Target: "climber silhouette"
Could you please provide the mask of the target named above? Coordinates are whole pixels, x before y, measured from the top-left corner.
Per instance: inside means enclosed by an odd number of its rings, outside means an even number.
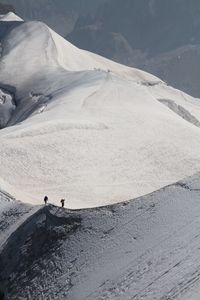
[[[62,207],[64,207],[64,205],[65,199],[61,199],[60,203],[61,202]]]
[[[44,198],[44,202],[46,206],[48,199],[48,198],[46,195]]]

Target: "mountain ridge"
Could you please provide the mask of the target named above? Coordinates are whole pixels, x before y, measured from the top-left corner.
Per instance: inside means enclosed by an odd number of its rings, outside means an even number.
[[[92,53],[79,49],[57,34],[46,25],[38,21],[24,22],[5,22],[1,26],[2,30],[11,23],[16,27],[7,33],[3,40],[3,49],[0,66],[1,106],[1,126],[5,127],[0,131],[0,150],[2,154],[0,161],[2,167],[0,175],[0,187],[18,199],[37,204],[46,193],[55,205],[59,201],[59,197],[69,197],[68,207],[79,208],[101,206],[134,198],[151,192],[198,171],[200,158],[198,148],[200,137],[198,123],[200,119],[199,109],[200,103],[190,96],[168,86],[158,78],[143,71],[124,66]]]
[[[0,226],[0,244],[2,238],[2,234],[7,232],[14,222],[21,220],[21,224],[8,239],[0,253],[0,290],[5,299],[20,299],[18,297],[44,299],[52,298],[58,300],[91,299],[106,299],[111,298],[128,300],[130,297],[152,299],[152,293],[155,299],[172,296],[176,299],[197,299],[199,286],[198,264],[199,254],[199,209],[199,173],[191,177],[164,188],[149,195],[130,201],[100,208],[77,210],[67,210],[50,205],[34,208],[23,203],[8,202],[3,214],[0,209],[1,221]],[[6,215],[10,215],[10,220],[6,220]]]

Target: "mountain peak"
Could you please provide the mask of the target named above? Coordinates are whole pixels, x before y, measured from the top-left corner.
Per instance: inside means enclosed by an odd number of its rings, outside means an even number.
[[[39,204],[44,194],[48,194],[49,199],[56,205],[61,197],[68,198],[68,208],[82,208],[100,206],[135,198],[149,193],[194,173],[199,170],[200,156],[199,150],[200,138],[199,126],[200,118],[199,110],[200,104],[194,99],[168,86],[158,78],[142,71],[118,64],[93,53],[82,50],[69,43],[43,23],[37,21],[31,22],[14,22],[14,28],[8,30],[1,41],[3,50],[0,59],[0,107],[1,111],[0,152],[0,163],[1,167],[0,188],[18,199]]]
[[[12,12],[8,12],[7,14],[1,15],[0,16],[0,21],[17,21],[21,22],[24,20],[18,16],[14,13]]]

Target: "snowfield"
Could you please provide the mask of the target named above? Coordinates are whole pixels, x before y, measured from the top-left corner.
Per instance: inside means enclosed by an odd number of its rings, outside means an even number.
[[[192,177],[172,185],[146,196],[127,202],[105,207],[72,211],[52,206],[43,207],[33,206],[14,201],[8,202],[4,212],[0,212],[0,243],[4,242],[0,252],[0,290],[4,295],[4,300],[34,299],[43,300],[131,300],[199,300],[200,282],[200,253],[199,249],[200,241],[200,173]],[[0,194],[0,202],[4,199]]]
[[[199,127],[200,117],[200,101],[168,86],[159,79],[145,72],[120,65],[94,54],[78,49],[40,22],[17,22],[16,16],[13,24],[9,15],[1,19],[8,21],[0,23],[2,51],[0,62],[0,95],[4,95],[4,101],[0,101],[0,124],[4,124],[4,128],[0,132],[0,188],[8,192],[18,200],[39,204],[46,193],[52,203],[57,204],[62,197],[66,198],[68,208],[80,208],[100,206],[130,199],[149,193],[199,171],[200,167],[200,131]]]

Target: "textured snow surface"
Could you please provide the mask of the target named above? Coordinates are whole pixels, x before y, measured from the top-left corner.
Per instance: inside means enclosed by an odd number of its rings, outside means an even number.
[[[172,185],[151,194],[126,203],[116,204],[108,207],[71,211],[51,206],[43,207],[34,207],[13,201],[8,203],[6,208],[0,214],[0,244],[2,240],[2,234],[8,238],[1,249],[0,254],[0,290],[4,291],[5,299],[17,300],[21,299],[56,300],[131,300],[165,300],[173,299],[180,300],[199,300],[200,280],[200,253],[199,249],[200,239],[200,174],[191,178]],[[3,201],[0,195],[1,206]]]
[[[120,65],[94,54],[76,48],[40,22],[27,22],[18,25],[4,36],[2,43],[2,54],[0,62],[0,87],[5,92],[12,94],[16,107],[7,121],[4,116],[4,122],[8,127],[0,131],[0,188],[7,191],[19,200],[40,204],[46,193],[52,203],[58,204],[62,197],[67,198],[67,206],[71,208],[80,208],[105,205],[131,199],[149,193],[199,171],[200,167],[200,129],[196,125],[200,120],[200,101],[168,86],[157,78],[145,72]],[[164,100],[181,109],[171,109],[163,104]],[[0,31],[4,32],[4,25],[2,21]]]

